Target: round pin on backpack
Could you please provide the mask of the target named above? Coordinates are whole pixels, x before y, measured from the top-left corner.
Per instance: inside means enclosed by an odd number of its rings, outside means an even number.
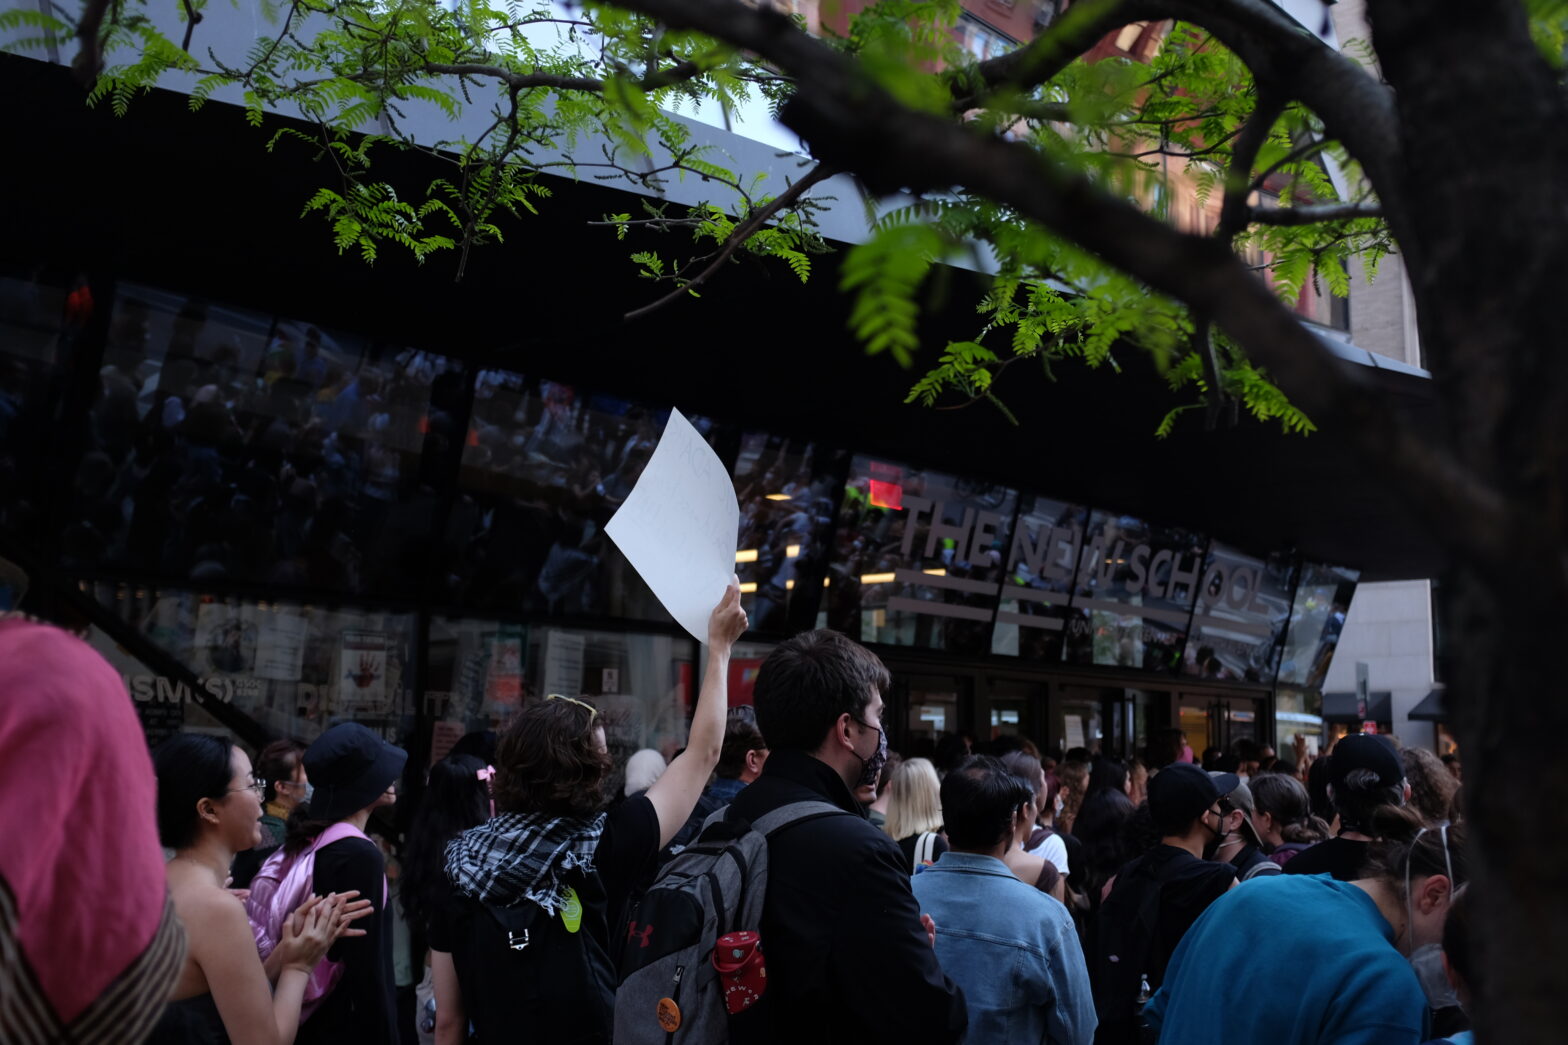
[[[667,1033],[673,1033],[681,1027],[682,1015],[680,1010],[673,998],[665,997],[659,1000],[656,1007],[656,1016],[661,1028]]]

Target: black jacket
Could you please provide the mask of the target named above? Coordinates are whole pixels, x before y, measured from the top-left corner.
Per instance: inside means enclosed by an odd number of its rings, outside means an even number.
[[[897,1043],[901,1045],[949,1045],[962,1039],[968,1018],[961,990],[943,974],[920,920],[921,913],[910,888],[908,868],[896,843],[869,823],[841,778],[829,766],[806,753],[784,750],[771,753],[760,776],[733,801],[732,812],[753,822],[771,810],[797,801],[827,801],[856,815],[820,817],[782,830],[770,839],[767,892],[760,928],[768,985],[760,1020],[748,1020],[744,1043]]]

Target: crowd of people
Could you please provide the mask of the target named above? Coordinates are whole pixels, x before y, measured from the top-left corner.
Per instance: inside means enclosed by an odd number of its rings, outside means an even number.
[[[709,655],[685,747],[666,764],[617,774],[595,705],[564,694],[527,701],[499,734],[472,734],[429,768],[417,808],[398,838],[378,825],[398,800],[408,755],[359,723],[337,723],[308,746],[283,740],[251,757],[226,737],[180,733],[147,756],[124,743],[134,718],[117,677],[84,643],[36,622],[0,618],[0,687],[46,688],[58,702],[1,700],[0,824],[21,835],[21,802],[72,803],[84,826],[117,820],[103,862],[74,860],[79,847],[0,850],[0,940],[26,942],[30,919],[57,918],[80,948],[29,953],[35,976],[0,975],[27,1005],[0,1009],[34,1021],[7,1041],[102,1040],[159,1042],[666,1042],[1165,1043],[1464,1043],[1477,973],[1469,947],[1466,836],[1457,766],[1373,735],[1347,735],[1320,759],[1246,743],[1196,756],[1175,736],[1161,735],[1128,763],[1077,749],[1056,760],[1019,735],[903,760],[890,749],[883,700],[892,680],[875,654],[833,630],[808,631],[776,646],[757,673],[752,706],[728,708],[729,652],[748,624],[733,584],[709,619]],[[7,773],[49,724],[29,720],[64,712],[94,725],[74,739],[89,771],[61,786]],[[66,891],[86,889],[117,874],[126,900],[102,926],[72,916]]]

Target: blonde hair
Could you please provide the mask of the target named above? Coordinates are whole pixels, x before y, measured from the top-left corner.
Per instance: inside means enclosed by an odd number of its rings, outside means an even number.
[[[940,781],[932,763],[924,758],[913,758],[903,762],[894,773],[890,784],[885,829],[896,842],[925,832],[941,830],[943,820],[940,805]]]

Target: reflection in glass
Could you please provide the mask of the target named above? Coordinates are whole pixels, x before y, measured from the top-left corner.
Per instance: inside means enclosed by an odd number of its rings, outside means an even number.
[[[1322,715],[1322,696],[1317,692],[1282,686],[1275,693],[1276,753],[1283,759],[1296,760],[1295,738],[1299,735],[1304,739],[1306,754],[1316,757],[1325,745],[1324,733],[1325,725]]]
[[[988,681],[987,689],[989,708],[990,741],[1005,735],[1018,735],[1034,741],[1036,737],[1035,729],[1034,708],[1044,706],[1046,687],[1042,682],[1000,678],[993,678]]]
[[[1072,613],[1068,619],[1066,655],[1068,662],[1173,671],[1177,667],[1185,641],[1191,607],[1201,575],[1207,539],[1186,529],[1156,525],[1131,517],[1098,510],[1091,515],[1080,558]]]
[[[696,644],[684,637],[528,626],[491,620],[437,616],[431,619],[426,707],[435,724],[436,740],[449,743],[471,730],[500,729],[525,702],[553,693],[589,699],[600,709],[611,754],[617,767],[639,748],[655,748],[668,760],[686,742]]]
[[[337,721],[363,722],[391,739],[403,736],[411,724],[413,711],[410,667],[414,632],[413,615],[206,595],[189,590],[153,589],[126,584],[92,584],[94,597],[192,670],[209,696],[231,705],[277,736],[296,736],[308,741]],[[220,728],[183,684],[152,673],[110,639],[95,630],[91,643],[122,675],[150,738],[184,729]]]
[[[452,543],[463,550],[447,572],[449,592],[465,605],[573,616],[608,615],[668,622],[670,618],[603,530],[631,491],[655,448],[668,413],[606,396],[588,396],[569,385],[529,379],[509,371],[485,370],[477,377],[470,435],[463,453],[458,500],[451,523]],[[712,422],[691,417],[692,424],[711,439]]]
[[[1205,559],[1191,634],[1183,660],[1182,674],[1199,678],[1267,682],[1273,677],[1281,637],[1289,620],[1291,587],[1294,579],[1294,558],[1280,554],[1261,561],[1214,541]]]
[[[1320,689],[1326,676],[1341,633],[1359,575],[1357,570],[1303,562],[1278,677],[1279,685]]]
[[[450,360],[424,351],[378,346],[307,323],[283,320],[144,287],[128,286],[117,292],[92,419],[90,444],[78,468],[62,546],[68,567],[124,566],[172,578],[257,581],[331,591],[407,594],[417,589],[435,496],[421,458],[456,439],[452,411],[461,394],[462,374]]]
[[[835,477],[843,468],[843,455],[817,450],[812,443],[795,442],[762,433],[744,434],[733,472],[740,513],[736,572],[742,584],[743,604],[750,616],[750,629],[763,632],[790,632],[792,620],[808,627],[820,598],[833,519]]]
[[[1059,759],[1065,758],[1068,752],[1083,748],[1093,755],[1102,754],[1105,729],[1101,704],[1121,697],[1121,690],[1099,690],[1089,687],[1065,686],[1060,689],[1060,699],[1054,702],[1052,733],[1047,743]]]
[[[852,462],[846,486],[828,592],[828,625],[863,641],[977,653],[990,652],[990,637],[1017,498],[1014,490],[857,456]]]
[[[1017,655],[1030,660],[1056,662],[1063,658],[1065,626],[1070,616],[1067,606],[1082,545],[1087,509],[1039,496],[1025,496],[1013,537],[992,640],[992,653]]]
[[[0,527],[11,533],[32,535],[44,525],[40,513],[48,492],[41,487],[49,481],[50,434],[57,383],[64,369],[62,338],[67,295],[63,288],[32,281],[0,278],[0,492]],[[83,283],[70,296],[77,326],[85,322],[91,311],[91,293]]]

